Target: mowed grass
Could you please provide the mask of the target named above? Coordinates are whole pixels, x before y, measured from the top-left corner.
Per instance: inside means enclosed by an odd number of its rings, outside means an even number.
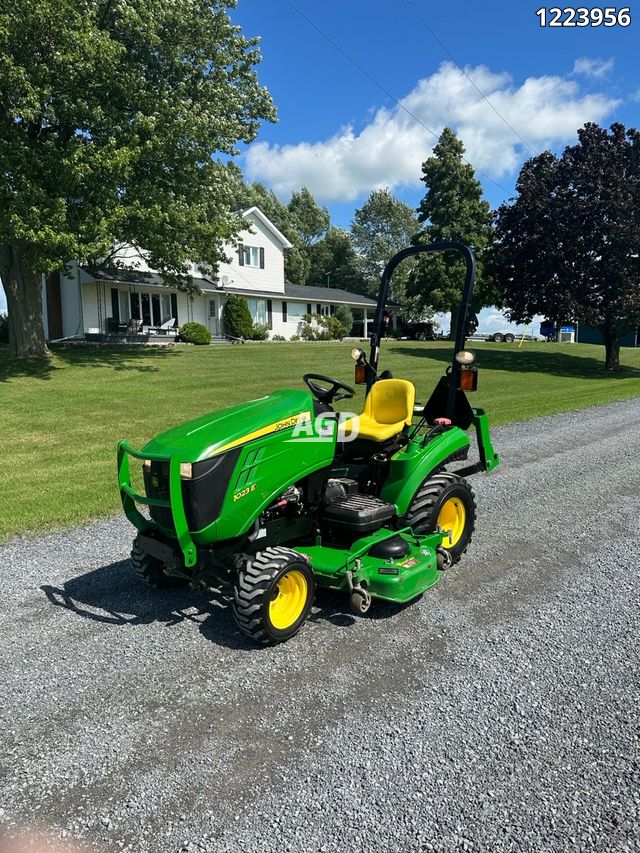
[[[327,373],[351,384],[353,375],[349,344],[249,344],[242,346],[142,348],[70,348],[59,350],[49,361],[34,365],[11,365],[5,348],[0,348],[0,432],[3,450],[0,482],[0,541],[21,534],[68,526],[120,511],[115,472],[115,443],[123,437],[138,447],[162,430],[202,413],[263,395],[282,387],[301,388],[303,372]],[[537,343],[501,344],[474,344],[480,371],[478,392],[472,397],[473,404],[488,409],[493,426],[640,395],[640,350],[622,350],[623,372],[609,376],[602,369],[603,347]],[[425,401],[451,358],[451,344],[401,342],[385,341],[379,367],[415,383],[419,400]],[[364,393],[360,387],[355,401],[346,401],[341,408],[360,411]]]

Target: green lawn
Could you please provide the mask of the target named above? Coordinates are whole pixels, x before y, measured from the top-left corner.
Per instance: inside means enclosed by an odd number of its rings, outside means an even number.
[[[17,534],[73,525],[119,511],[115,477],[115,444],[122,437],[138,446],[163,429],[204,412],[252,398],[282,387],[300,388],[304,371],[326,373],[350,382],[354,373],[348,344],[248,344],[244,346],[97,349],[71,348],[59,350],[50,362],[16,369],[7,360],[6,349],[0,347],[0,426],[3,450],[0,502],[0,542]],[[488,410],[495,425],[640,395],[640,350],[622,350],[623,372],[607,376],[602,369],[603,347],[526,342],[520,350],[516,344],[478,344],[479,388],[472,401]],[[419,400],[425,401],[450,358],[450,343],[385,342],[380,366],[415,382]],[[361,388],[353,409],[362,407]]]

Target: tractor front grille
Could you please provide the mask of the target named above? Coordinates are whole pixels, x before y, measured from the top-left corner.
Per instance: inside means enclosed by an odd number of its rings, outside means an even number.
[[[213,523],[219,516],[231,477],[240,453],[240,447],[192,465],[192,479],[182,479],[182,499],[189,528],[193,533],[201,530]],[[150,469],[143,471],[146,496],[150,498],[170,500],[169,483],[169,463],[151,460]],[[174,528],[172,512],[170,508],[150,506],[150,517],[160,526],[170,530]]]

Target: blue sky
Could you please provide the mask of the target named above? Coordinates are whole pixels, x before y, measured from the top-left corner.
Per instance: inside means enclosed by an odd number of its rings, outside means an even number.
[[[519,167],[533,151],[559,150],[575,140],[575,129],[590,119],[606,126],[615,120],[637,128],[640,124],[640,65],[637,60],[640,5],[631,3],[632,26],[625,28],[540,28],[535,12],[540,3],[497,0],[479,3],[468,0],[447,4],[424,0],[276,0],[240,0],[232,16],[248,35],[260,35],[263,58],[258,75],[272,94],[280,115],[277,124],[264,126],[257,141],[243,151],[240,162],[248,178],[264,182],[286,200],[292,190],[306,184],[330,210],[334,224],[348,227],[354,212],[374,187],[387,186],[413,207],[423,194],[419,168],[436,140],[425,125],[438,134],[445,125],[452,126],[464,141],[470,161],[478,168],[487,199],[495,206],[512,195]],[[487,310],[481,318],[486,329],[504,324]]]

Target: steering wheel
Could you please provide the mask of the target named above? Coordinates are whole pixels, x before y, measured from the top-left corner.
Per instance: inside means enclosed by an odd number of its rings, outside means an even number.
[[[330,405],[335,401],[343,399],[352,399],[355,395],[355,390],[350,386],[340,381],[324,375],[312,373],[303,375],[303,379],[317,400],[323,404]],[[324,388],[316,383],[315,379],[330,384],[331,388]],[[343,391],[347,393],[337,393]]]

